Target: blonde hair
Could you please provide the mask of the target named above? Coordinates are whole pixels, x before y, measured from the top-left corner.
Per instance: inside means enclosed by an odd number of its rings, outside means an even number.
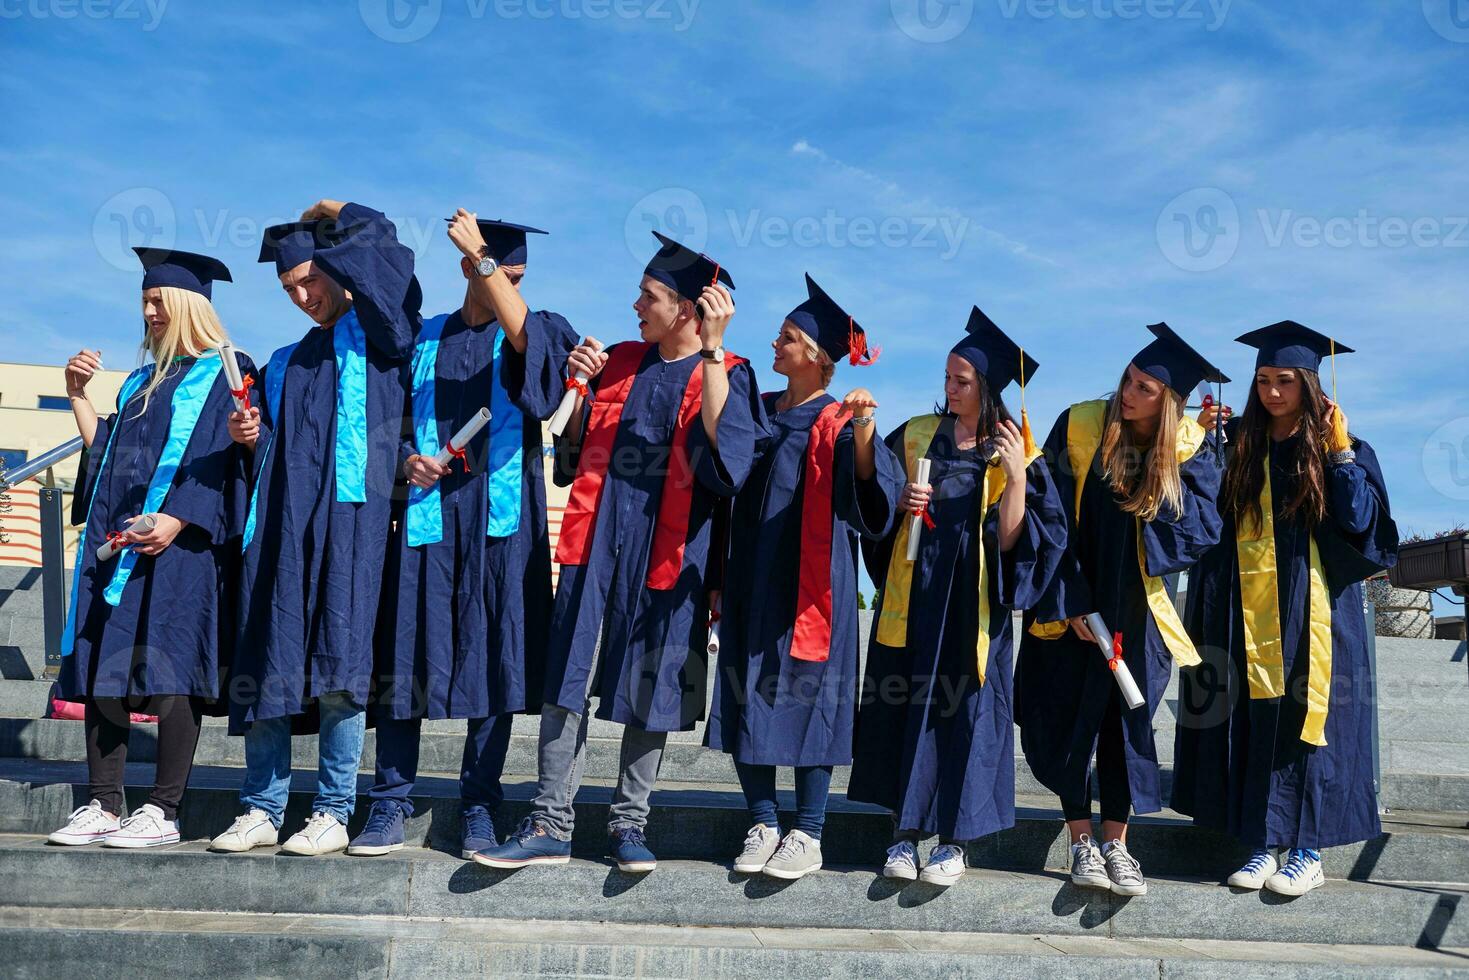
[[[143,399],[139,414],[146,412],[152,394],[175,369],[174,360],[175,356],[198,357],[228,341],[228,336],[210,300],[197,292],[169,286],[160,286],[162,305],[168,316],[168,323],[160,335],[155,335],[145,322],[144,337],[141,349],[152,357],[156,368],[143,391]]]
[[[1182,485],[1179,460],[1176,448],[1179,428],[1184,416],[1184,399],[1170,387],[1163,386],[1163,404],[1155,437],[1151,446],[1142,446],[1135,441],[1133,427],[1122,418],[1121,391],[1128,378],[1125,373],[1108,406],[1101,450],[1103,473],[1115,494],[1122,497],[1121,509],[1145,521],[1153,521],[1166,503],[1173,514],[1182,510]]]
[[[820,366],[822,373],[822,388],[828,387],[833,377],[836,366],[832,359],[817,343],[811,336],[804,331],[797,329],[809,359]]]

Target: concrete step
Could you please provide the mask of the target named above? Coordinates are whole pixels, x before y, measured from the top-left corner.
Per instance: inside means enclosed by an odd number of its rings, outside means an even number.
[[[845,978],[857,976],[1082,978],[1112,980],[1232,977],[1379,978],[1410,980],[1469,975],[1460,952],[1373,946],[969,933],[934,934],[907,930],[807,929],[771,925],[747,927],[660,926],[517,919],[446,920],[430,918],[44,908],[0,910],[0,932],[10,966],[25,978],[144,974],[210,980],[239,973],[244,962],[256,976],[366,977],[516,976],[521,977],[773,977]]]
[[[51,761],[84,761],[85,755],[84,728],[79,722],[37,718],[6,718],[0,712],[0,758],[21,758]],[[1387,768],[1385,759],[1380,801],[1391,810],[1469,811],[1469,773],[1394,771]],[[694,733],[678,733],[670,740],[659,778],[665,782],[686,783],[735,782],[737,778],[729,756],[701,747],[702,729]],[[420,768],[423,773],[452,773],[458,770],[463,745],[464,721],[426,722],[420,744]],[[223,724],[205,724],[195,755],[196,766],[241,767],[244,763],[244,739],[229,736]],[[588,778],[612,780],[617,772],[620,728],[594,720],[584,768]],[[517,717],[505,769],[506,776],[536,776],[537,717]],[[1448,769],[1465,766],[1459,746],[1449,745],[1422,752],[1414,745],[1400,754],[1407,764]],[[156,727],[138,724],[131,739],[130,758],[140,763],[156,760]],[[1016,792],[1021,795],[1049,796],[1049,791],[1036,780],[1022,756],[1016,756]],[[315,737],[294,738],[293,761],[297,768],[313,768],[317,759]],[[375,732],[368,730],[360,768],[371,772],[375,756]],[[834,772],[833,787],[844,790],[850,769],[841,766]],[[1172,782],[1172,767],[1165,764],[1161,770],[1165,799]],[[782,788],[793,786],[789,768],[777,770]],[[45,685],[36,684],[34,697],[42,704]]]
[[[1447,949],[1469,946],[1469,916],[1462,911],[1465,886],[1332,882],[1296,901],[1265,892],[1237,894],[1219,885],[1154,877],[1147,897],[1132,899],[1074,886],[1060,873],[1026,874],[976,869],[951,888],[889,881],[870,868],[830,867],[793,883],[735,874],[725,865],[664,859],[650,875],[625,875],[605,861],[577,859],[563,867],[500,873],[440,852],[412,849],[372,860],[335,855],[308,860],[258,851],[242,855],[209,855],[198,842],[145,851],[52,847],[33,837],[0,839],[0,894],[12,908],[146,908],[162,911],[433,918],[458,921],[492,918],[587,920],[646,927],[694,925],[730,928],[908,930],[929,935],[957,933],[1258,942],[1342,944]]]
[[[1469,831],[1463,814],[1402,813],[1393,815],[1379,839],[1325,851],[1327,877],[1367,881],[1469,881]],[[750,820],[736,785],[661,784],[654,797],[647,835],[660,857],[723,862],[738,850]],[[1129,831],[1129,846],[1149,873],[1221,880],[1243,863],[1249,852],[1227,836],[1197,827],[1181,815],[1168,811],[1134,819]],[[44,834],[64,824],[68,813],[88,800],[86,764],[0,760],[0,832]],[[970,843],[970,866],[1032,872],[1069,867],[1068,836],[1052,798],[1020,797],[1014,827]],[[894,829],[889,814],[879,808],[850,801],[838,793],[831,798],[822,848],[826,859],[837,864],[881,864]],[[196,768],[179,814],[186,839],[206,839],[223,831],[239,813],[240,769]],[[419,780],[413,799],[415,813],[406,826],[406,843],[459,853],[460,809],[457,778],[429,775]],[[607,806],[611,798],[610,783],[589,781],[578,795],[574,854],[593,859],[605,854]],[[315,772],[295,771],[284,829],[293,833],[308,817],[315,788]],[[535,782],[515,780],[506,786],[507,799],[496,819],[502,835],[529,813]],[[129,808],[145,803],[152,778],[152,766],[129,763],[126,779]],[[371,776],[361,775],[356,811],[348,829],[355,834],[366,820]],[[794,809],[793,793],[782,790],[779,801],[787,814]]]

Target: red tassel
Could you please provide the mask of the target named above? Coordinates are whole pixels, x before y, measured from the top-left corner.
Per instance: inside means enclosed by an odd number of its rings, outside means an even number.
[[[875,348],[869,349],[865,332],[858,332],[855,327],[854,319],[849,316],[849,363],[856,366],[869,366],[877,361],[882,348]]]

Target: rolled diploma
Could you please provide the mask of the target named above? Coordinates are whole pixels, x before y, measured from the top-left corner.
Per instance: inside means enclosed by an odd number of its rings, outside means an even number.
[[[234,349],[229,343],[222,343],[219,348],[222,366],[231,392],[235,393],[244,390],[244,383],[239,368]],[[248,402],[248,395],[243,397],[238,394],[233,394],[234,403],[237,410],[243,414],[246,410]]]
[[[565,393],[556,411],[549,421],[548,426],[553,437],[558,437],[562,435],[575,407],[577,398],[579,393],[573,388],[568,388]],[[588,380],[588,376],[582,372],[578,372],[575,377],[576,381],[583,384]],[[588,340],[597,351],[601,351],[604,347],[600,343]]]
[[[98,563],[105,562],[130,545],[118,539],[108,539],[97,550],[96,555]],[[153,530],[156,526],[156,517],[152,514],[145,514],[131,524],[127,530],[144,532]]]
[[[711,619],[708,628],[707,651],[709,655],[717,655],[720,650],[719,621],[715,616],[719,613],[719,608],[711,608]],[[719,605],[722,606],[722,599]]]
[[[441,466],[447,466],[455,452],[463,450],[474,437],[491,420],[491,413],[488,408],[482,408],[451,439],[449,445],[442,449],[433,459]]]
[[[1120,689],[1128,708],[1135,709],[1145,704],[1145,699],[1136,684],[1125,662],[1119,659],[1111,671]],[[1091,613],[1086,618],[1086,623],[1103,655],[1108,660],[1110,668],[1113,654],[1112,645],[1112,634],[1099,613]]]
[[[917,559],[923,522],[921,514],[912,514],[910,520],[907,553],[907,560],[911,562]],[[931,468],[931,460],[926,457],[917,461],[917,473],[914,482],[921,486],[927,486],[929,481]]]

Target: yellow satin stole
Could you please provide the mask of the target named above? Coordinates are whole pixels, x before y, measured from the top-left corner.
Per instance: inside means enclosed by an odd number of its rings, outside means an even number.
[[[906,559],[912,521],[902,518],[894,544],[882,591],[882,607],[878,619],[877,642],[896,649],[906,646],[914,563]],[[979,633],[976,646],[977,672],[982,685],[985,681],[990,642],[991,607],[988,584],[987,553],[982,540],[979,544],[978,593]],[[917,462],[927,456],[934,435],[943,417],[937,415],[926,415],[910,419],[904,429],[905,466],[910,480],[916,479]],[[983,516],[1002,497],[1008,478],[1001,467],[984,466],[980,486],[981,514],[981,539],[983,535]],[[1027,466],[1042,454],[1036,448],[1033,453],[1027,453]]]
[[[1260,498],[1261,526],[1246,529],[1244,520],[1238,521],[1236,539],[1248,686],[1251,700],[1282,698],[1286,692],[1280,610],[1277,555],[1275,546],[1272,484],[1268,455],[1265,461],[1265,479]],[[1325,732],[1332,672],[1332,611],[1322,561],[1314,535],[1309,535],[1309,666],[1306,716],[1300,738],[1311,745],[1326,746]]]
[[[1075,404],[1069,409],[1067,439],[1068,462],[1075,477],[1075,526],[1080,527],[1083,492],[1094,460],[1102,442],[1108,403],[1105,399]],[[1202,661],[1169,596],[1162,577],[1148,575],[1141,520],[1136,520],[1138,562],[1148,607],[1167,649],[1181,667],[1196,666]],[[1176,448],[1177,459],[1181,465],[1194,457],[1203,443],[1206,432],[1195,420],[1185,417],[1180,422]],[[1030,632],[1039,638],[1053,640],[1065,635],[1068,623],[1042,623],[1038,621],[1032,625]]]

